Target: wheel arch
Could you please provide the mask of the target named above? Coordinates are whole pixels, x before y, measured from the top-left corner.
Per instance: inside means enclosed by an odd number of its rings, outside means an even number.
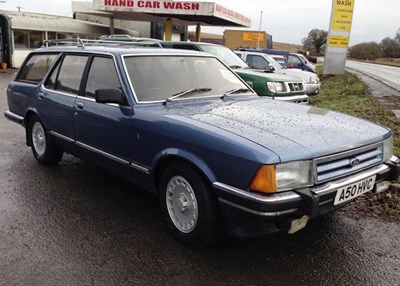
[[[26,113],[24,119],[25,132],[26,140],[26,144],[27,146],[31,146],[32,145],[32,141],[29,135],[29,123],[32,117],[35,116],[37,117],[43,122],[37,112],[33,109],[29,109]],[[45,126],[44,126],[45,128],[47,127]]]
[[[212,189],[212,183],[217,181],[214,173],[205,161],[198,156],[187,151],[178,150],[174,149],[175,150],[170,150],[166,150],[163,154],[157,158],[152,171],[153,175],[154,183],[156,192],[158,193],[158,188],[163,169],[167,168],[166,167],[179,162],[186,163],[199,173],[202,177],[209,185],[210,189]]]

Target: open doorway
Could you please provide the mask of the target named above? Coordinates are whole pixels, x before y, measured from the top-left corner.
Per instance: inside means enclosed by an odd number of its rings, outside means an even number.
[[[12,43],[10,41],[10,22],[7,16],[0,14],[0,62],[2,63],[6,63],[8,67],[11,67],[11,62],[10,58],[11,54],[11,47]]]

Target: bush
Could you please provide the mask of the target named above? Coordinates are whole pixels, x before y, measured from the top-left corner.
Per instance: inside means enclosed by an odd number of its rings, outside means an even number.
[[[374,42],[371,42],[367,43],[361,43],[356,45],[349,48],[349,54],[351,58],[362,60],[374,60],[382,56],[381,49],[378,43]]]

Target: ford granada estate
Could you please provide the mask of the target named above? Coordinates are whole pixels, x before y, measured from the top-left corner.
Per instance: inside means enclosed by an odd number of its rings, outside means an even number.
[[[366,192],[387,190],[390,181],[399,176],[399,159],[393,155],[391,130],[368,121],[331,111],[257,95],[243,79],[214,55],[195,51],[142,47],[125,47],[113,45],[80,45],[44,47],[31,52],[7,89],[8,107],[5,116],[26,129],[26,141],[39,165],[56,165],[66,152],[95,163],[157,196],[163,216],[170,231],[179,241],[191,247],[203,247],[217,241],[224,232],[237,237],[252,237],[279,231],[294,233],[305,227],[309,220],[340,208]]]

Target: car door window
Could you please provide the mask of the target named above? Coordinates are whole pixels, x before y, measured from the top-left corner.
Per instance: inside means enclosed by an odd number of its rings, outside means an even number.
[[[299,58],[295,56],[291,55],[290,55],[288,59],[288,64],[291,65],[296,66],[300,66],[301,64],[301,62]]]
[[[246,60],[250,67],[257,69],[269,70],[269,62],[266,61],[262,56],[254,55],[247,55],[247,60]]]
[[[102,57],[97,56],[93,58],[90,68],[86,85],[85,92],[85,96],[93,98],[95,97],[95,91],[99,89],[118,89],[122,90],[122,88],[117,72],[114,62],[112,58]]]
[[[36,54],[29,58],[27,62],[22,68],[17,77],[16,80],[37,83],[41,82],[41,81],[46,74],[50,68],[55,59],[57,58],[58,54]]]
[[[52,72],[45,84],[46,88],[52,89],[56,90],[77,95],[79,92],[81,81],[88,57],[89,56],[83,55],[66,55],[63,60]]]

